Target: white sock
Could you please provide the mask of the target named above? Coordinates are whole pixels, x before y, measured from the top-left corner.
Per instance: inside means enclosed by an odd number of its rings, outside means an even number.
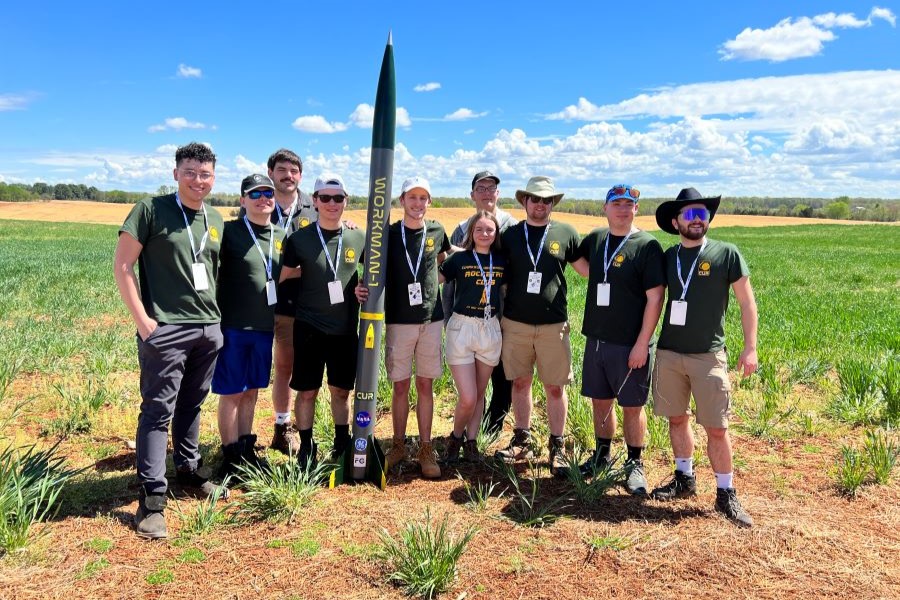
[[[716,473],[715,475],[717,484],[717,488],[722,489],[729,489],[733,487],[733,472],[722,474]]]
[[[282,425],[290,421],[290,412],[283,412],[285,413],[275,412],[275,425]]]
[[[675,458],[675,462],[676,470],[681,471],[685,475],[689,476],[693,475],[693,457],[687,458]]]

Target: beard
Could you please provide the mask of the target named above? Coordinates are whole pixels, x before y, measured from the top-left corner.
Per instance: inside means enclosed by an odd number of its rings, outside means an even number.
[[[708,223],[701,223],[701,230],[691,229],[693,223],[683,224],[678,221],[678,230],[680,235],[687,239],[694,241],[702,239],[708,231],[709,225]]]

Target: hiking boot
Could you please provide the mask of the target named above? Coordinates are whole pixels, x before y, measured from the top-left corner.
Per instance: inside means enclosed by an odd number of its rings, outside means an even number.
[[[291,422],[281,424],[275,424],[274,429],[274,434],[269,447],[288,456],[294,456],[299,452],[300,446],[300,441],[298,432]]]
[[[592,477],[594,475],[598,472],[610,467],[611,463],[608,455],[601,455],[600,450],[595,448],[594,450],[587,460],[579,466],[579,471],[584,478]]]
[[[332,461],[339,461],[342,459],[347,448],[350,447],[352,438],[350,434],[345,435],[347,436],[335,437],[330,455]]]
[[[385,469],[388,470],[401,463],[407,459],[407,452],[405,439],[401,438],[394,438],[391,448],[385,457]]]
[[[495,453],[495,457],[500,460],[507,463],[511,463],[522,460],[531,460],[535,457],[532,448],[532,437],[529,429],[514,429],[514,434],[507,448],[499,450]]]
[[[296,456],[298,464],[301,470],[309,471],[315,468],[316,464],[317,450],[317,443],[313,441],[306,445],[302,443]]]
[[[463,462],[478,463],[482,461],[482,456],[478,449],[476,440],[468,440],[463,443]]]
[[[417,459],[420,465],[422,476],[431,479],[441,477],[441,471],[436,460],[436,455],[431,441],[427,442],[420,442],[419,449],[417,455]]]
[[[753,519],[743,508],[738,499],[734,488],[718,488],[715,506],[715,510],[724,515],[738,526],[749,528],[753,526]]]
[[[569,463],[565,455],[564,440],[563,436],[555,436],[551,435],[548,443],[549,453],[550,472],[555,477],[560,478],[564,478],[568,476]]]
[[[463,441],[461,437],[456,437],[452,432],[449,434],[445,452],[444,463],[449,466],[458,464],[459,460],[459,456]]]
[[[192,470],[180,468],[176,470],[176,480],[184,493],[195,496],[211,496],[217,493],[221,499],[227,499],[229,494],[227,487],[213,483],[209,477],[209,473],[207,468],[201,468]]]
[[[628,459],[624,465],[624,470],[626,474],[625,487],[629,494],[636,496],[647,496],[647,482],[645,478],[643,461],[639,459]]]
[[[242,461],[243,447],[242,441],[239,440],[233,443],[222,446],[223,459],[217,472],[217,478],[222,481],[229,477],[234,478],[237,474],[237,466]]]
[[[239,442],[243,443],[241,456],[243,461],[258,471],[267,472],[271,469],[267,460],[257,454],[256,449],[257,435],[253,434],[247,434],[239,437]]]
[[[662,500],[667,501],[677,498],[688,497],[696,495],[696,480],[694,475],[686,475],[677,469],[670,480],[662,486],[655,489],[651,492],[651,497],[657,500]]]
[[[161,539],[167,537],[167,529],[163,511],[166,506],[166,497],[162,494],[145,494],[142,489],[140,496],[138,508],[134,518],[134,522],[137,535],[149,539]]]

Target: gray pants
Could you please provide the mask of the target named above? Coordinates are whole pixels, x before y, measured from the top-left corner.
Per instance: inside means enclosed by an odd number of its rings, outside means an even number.
[[[189,325],[167,324],[160,326],[144,341],[137,337],[138,356],[140,367],[140,389],[142,398],[136,437],[136,458],[138,479],[147,494],[165,494],[167,490],[166,469],[166,456],[169,423],[172,423],[175,469],[195,470],[200,462],[199,443],[200,413],[201,406],[209,391],[217,355],[224,342],[219,324],[205,324]]]

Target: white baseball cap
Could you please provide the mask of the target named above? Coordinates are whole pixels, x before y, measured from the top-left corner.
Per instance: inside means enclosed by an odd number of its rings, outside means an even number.
[[[314,186],[314,193],[327,189],[338,189],[345,195],[349,196],[349,193],[346,188],[342,178],[339,175],[331,173],[326,173],[320,175],[316,180]]]
[[[407,179],[403,182],[401,189],[401,194],[404,194],[410,190],[416,188],[424,189],[428,194],[430,198],[431,194],[431,189],[428,180],[420,176],[415,176]]]

